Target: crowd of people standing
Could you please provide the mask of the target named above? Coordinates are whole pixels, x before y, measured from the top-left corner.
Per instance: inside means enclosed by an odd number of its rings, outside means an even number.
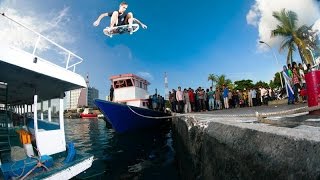
[[[171,107],[171,111],[181,113],[208,111],[241,107],[249,107],[262,105],[267,104],[269,100],[275,99],[275,95],[273,89],[267,89],[262,87],[252,88],[240,90],[232,90],[224,85],[216,88],[211,87],[206,90],[200,87],[195,90],[191,88],[186,89],[186,88],[182,90],[179,86],[177,90],[173,89],[169,93],[169,100]]]
[[[216,87],[214,90],[213,87],[205,89],[201,87],[196,88],[195,90],[191,88],[185,88],[182,90],[181,86],[176,90],[169,91],[169,100],[171,107],[171,111],[181,113],[208,111],[241,107],[250,107],[254,106],[267,105],[269,100],[273,100],[279,98],[277,93],[271,88],[257,87],[240,90],[230,89],[226,85],[222,85],[222,87]],[[305,67],[300,63],[293,62],[293,63],[283,67],[283,74],[285,83],[285,87],[283,89],[283,98],[288,97],[288,104],[294,104],[302,102],[306,102],[306,97],[301,95],[299,92],[306,87],[305,74],[311,71],[310,64]]]

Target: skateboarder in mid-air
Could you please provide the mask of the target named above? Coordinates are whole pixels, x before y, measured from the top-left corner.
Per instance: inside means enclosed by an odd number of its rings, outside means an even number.
[[[130,12],[127,13],[125,12],[128,7],[128,4],[125,2],[121,2],[119,6],[119,10],[111,13],[105,13],[101,14],[98,18],[93,24],[94,26],[98,26],[102,18],[106,17],[107,16],[111,16],[110,25],[110,26],[105,28],[103,31],[105,34],[110,35],[114,33],[113,31],[117,29],[114,28],[118,26],[128,25],[128,30],[132,35],[133,29],[132,25],[134,21],[135,22],[139,24],[142,28],[146,29],[147,27],[147,26],[137,19],[132,16],[134,15]]]

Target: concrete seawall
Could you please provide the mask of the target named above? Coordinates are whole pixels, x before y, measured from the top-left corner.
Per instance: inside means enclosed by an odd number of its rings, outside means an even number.
[[[190,116],[173,118],[173,134],[174,144],[176,151],[179,169],[182,179],[284,179],[319,179],[320,171],[320,128],[316,126],[299,125],[293,128],[273,126],[269,124],[257,123],[255,118],[228,118],[210,117],[207,115],[194,115],[190,114]]]

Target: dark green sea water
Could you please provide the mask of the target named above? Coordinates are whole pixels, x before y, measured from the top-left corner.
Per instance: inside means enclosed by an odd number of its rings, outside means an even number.
[[[172,145],[171,129],[170,125],[166,125],[153,129],[145,130],[133,133],[121,134],[117,134],[114,130],[106,126],[104,119],[65,119],[65,124],[66,138],[67,142],[73,141],[77,149],[94,155],[95,159],[91,168],[77,176],[75,179],[150,179],[154,180],[157,179],[179,179],[175,163],[175,152]]]

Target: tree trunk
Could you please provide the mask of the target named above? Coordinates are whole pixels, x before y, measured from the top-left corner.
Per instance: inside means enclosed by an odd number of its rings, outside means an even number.
[[[293,39],[296,44],[298,48],[299,52],[302,62],[304,62],[306,64],[310,64],[312,66],[314,64],[313,57],[311,53],[312,53],[311,51],[307,49],[307,46],[305,42],[301,39],[294,33],[292,36],[293,36]]]
[[[293,58],[292,57],[293,53],[293,49],[289,47],[288,51],[287,60],[287,64],[292,64],[292,60]]]

